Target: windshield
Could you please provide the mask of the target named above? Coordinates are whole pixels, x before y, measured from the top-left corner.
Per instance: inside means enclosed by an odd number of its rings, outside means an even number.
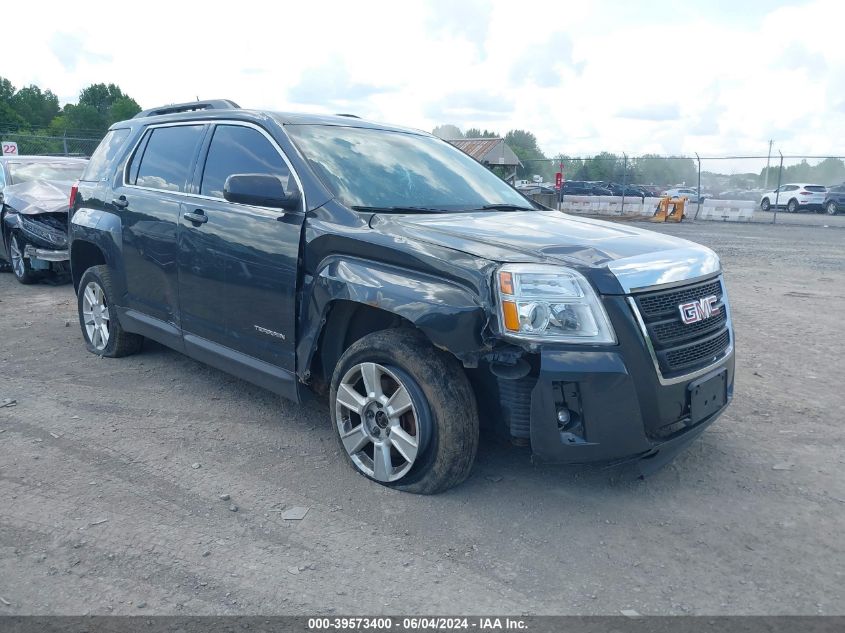
[[[17,162],[9,163],[10,184],[17,184],[37,180],[73,181],[80,178],[87,163],[81,162],[33,162],[27,163]]]
[[[345,205],[352,207],[366,207],[373,211],[412,208],[430,210],[458,210],[481,209],[489,205],[499,205],[532,208],[530,202],[485,167],[448,143],[432,137],[384,130],[322,125],[287,125],[286,129],[321,180]]]

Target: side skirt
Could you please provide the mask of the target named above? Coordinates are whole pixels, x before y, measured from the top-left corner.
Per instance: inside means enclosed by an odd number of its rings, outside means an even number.
[[[296,402],[302,402],[302,396],[297,378],[294,373],[193,334],[184,333],[176,326],[148,316],[131,309],[117,308],[119,321],[126,331],[140,334],[186,355],[198,361],[226,372]]]

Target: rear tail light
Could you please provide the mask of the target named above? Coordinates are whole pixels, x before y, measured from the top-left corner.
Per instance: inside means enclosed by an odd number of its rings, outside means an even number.
[[[78,193],[78,181],[72,185],[70,192],[69,199],[69,209],[73,212],[75,204]]]

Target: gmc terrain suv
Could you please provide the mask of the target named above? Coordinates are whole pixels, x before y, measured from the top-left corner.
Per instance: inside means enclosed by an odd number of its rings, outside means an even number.
[[[666,462],[717,418],[733,396],[734,335],[719,260],[711,250],[687,241],[626,226],[568,216],[532,203],[472,158],[429,134],[343,116],[305,115],[243,110],[227,100],[152,109],[111,127],[71,196],[70,256],[81,327],[87,347],[96,355],[116,357],[137,352],[146,337],[299,402],[312,393],[328,394],[332,422],[343,453],[357,471],[381,484],[416,493],[435,493],[465,480],[475,458],[480,422],[532,448],[536,460],[570,463],[637,461],[649,470]]]

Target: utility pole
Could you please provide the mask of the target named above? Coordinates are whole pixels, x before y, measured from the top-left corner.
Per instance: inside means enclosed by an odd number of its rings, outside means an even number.
[[[769,170],[770,162],[773,140],[769,140],[769,147],[766,167],[765,174],[765,178],[764,189],[768,190],[768,186]]]

